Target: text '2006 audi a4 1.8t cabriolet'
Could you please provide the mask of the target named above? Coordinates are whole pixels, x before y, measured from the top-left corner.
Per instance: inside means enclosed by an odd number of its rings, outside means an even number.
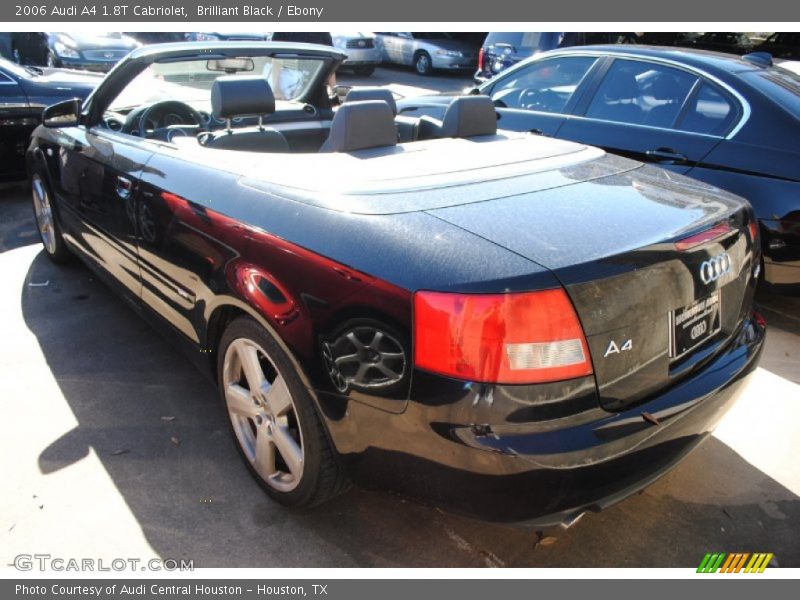
[[[396,117],[393,96],[379,88],[354,89],[335,111],[325,83],[345,54],[323,46],[271,43],[186,43],[138,49],[116,67],[86,101],[49,106],[28,150],[34,207],[46,253],[57,262],[76,254],[214,377],[243,461],[271,497],[287,505],[312,506],[343,490],[350,479],[394,490],[485,519],[543,524],[562,523],[626,497],[666,472],[710,432],[742,390],[760,357],[765,323],[751,308],[760,264],[756,222],[747,201],[705,184],[575,143],[497,130],[496,114],[489,97],[457,97],[439,122]]]

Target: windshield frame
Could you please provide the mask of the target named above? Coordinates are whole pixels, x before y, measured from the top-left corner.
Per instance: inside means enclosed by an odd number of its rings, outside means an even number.
[[[245,59],[251,62],[251,70],[244,69],[234,72],[227,72],[211,68],[210,64],[214,59],[203,57],[194,57],[183,60],[155,61],[129,80],[127,84],[108,104],[105,111],[120,112],[163,101],[177,101],[193,106],[200,104],[207,105],[204,110],[210,110],[211,88],[215,79],[226,76],[244,76],[259,75],[271,79],[276,60],[287,60],[281,57],[255,56],[227,57],[227,60]],[[277,103],[298,103],[309,94],[310,89],[316,82],[319,72],[325,69],[325,61],[318,57],[294,57],[288,60],[305,61],[311,64],[312,73],[298,94],[291,97],[281,97],[280,90],[273,89]],[[269,84],[274,88],[273,81]]]

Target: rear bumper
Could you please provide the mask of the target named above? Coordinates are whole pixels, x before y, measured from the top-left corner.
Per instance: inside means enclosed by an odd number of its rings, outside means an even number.
[[[347,48],[342,50],[349,56],[342,64],[346,67],[376,65],[380,64],[382,59],[381,52],[378,48],[358,49]]]
[[[476,69],[477,65],[477,59],[470,58],[465,56],[459,57],[434,54],[431,56],[432,60],[432,64],[435,69],[459,71]]]
[[[664,475],[710,433],[741,392],[759,362],[765,331],[750,319],[722,352],[691,376],[660,395],[623,412],[611,413],[600,408],[587,383],[577,383],[565,402],[578,409],[562,416],[557,410],[535,420],[514,418],[525,399],[512,386],[495,387],[492,394],[461,382],[459,400],[451,402],[440,394],[448,388],[456,395],[456,387],[433,383],[433,376],[420,374],[412,390],[412,400],[404,414],[371,423],[378,435],[369,441],[361,438],[361,448],[343,448],[357,479],[435,503],[449,510],[490,521],[515,522],[540,527],[559,524],[582,512],[600,510],[629,496]],[[658,426],[642,418],[643,411],[657,418]],[[429,397],[425,390],[439,390],[439,398]],[[491,422],[494,411],[506,416]],[[505,412],[515,401],[516,413]],[[354,417],[360,410],[350,402]],[[414,389],[421,395],[415,401]]]

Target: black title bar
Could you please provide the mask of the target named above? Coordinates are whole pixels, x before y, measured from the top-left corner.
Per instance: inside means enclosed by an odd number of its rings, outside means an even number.
[[[712,22],[718,27],[727,22],[800,22],[800,3],[783,0],[727,0],[672,0],[668,2],[648,2],[644,0],[578,0],[554,2],[548,1],[494,0],[387,0],[298,0],[290,2],[257,0],[155,0],[136,1],[53,0],[11,0],[0,5],[0,16],[4,22],[16,23],[61,22],[235,22],[414,22],[476,23],[499,22],[603,22],[628,23],[659,22]]]

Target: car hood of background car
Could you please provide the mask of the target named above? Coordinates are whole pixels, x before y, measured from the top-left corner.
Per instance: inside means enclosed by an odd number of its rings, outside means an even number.
[[[65,69],[43,68],[42,74],[26,79],[21,80],[21,84],[29,95],[38,96],[51,96],[64,98],[73,94],[77,97],[84,98],[102,81],[103,75],[88,72]]]

